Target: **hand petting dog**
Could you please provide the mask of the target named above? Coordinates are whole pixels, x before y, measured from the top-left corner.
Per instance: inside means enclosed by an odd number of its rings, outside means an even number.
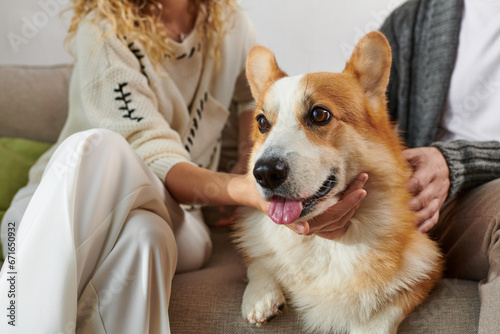
[[[449,172],[448,166],[441,152],[436,147],[420,147],[422,148],[405,149],[403,154],[414,172],[407,185],[408,191],[414,196],[409,203],[410,209],[416,212],[417,220],[416,224],[419,231],[424,233],[428,231],[438,222],[440,209],[447,197],[450,185]]]

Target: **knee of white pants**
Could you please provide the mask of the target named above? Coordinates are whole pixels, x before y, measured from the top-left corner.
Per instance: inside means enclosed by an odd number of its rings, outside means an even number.
[[[204,265],[207,263],[210,258],[212,251],[212,243],[209,230],[200,216],[186,212],[185,218],[181,225],[176,226],[175,235],[178,248],[178,258],[177,271],[178,273],[200,269]]]
[[[78,173],[92,179],[97,172],[100,175],[107,175],[103,181],[107,183],[118,182],[122,182],[124,177],[123,173],[127,170],[128,177],[138,180],[132,176],[139,170],[145,171],[148,181],[155,183],[160,181],[146,165],[143,160],[139,157],[124,137],[119,134],[109,130],[103,129],[93,129],[85,131],[79,132],[72,135],[62,142],[51,158],[42,178],[46,177],[50,174],[59,180],[68,176],[72,176]],[[111,179],[107,176],[116,176],[117,178]]]
[[[124,138],[119,134],[111,130],[107,129],[95,128],[96,129],[91,129],[83,131],[77,132],[69,136],[64,142],[74,141],[78,142],[88,140],[94,143],[97,145],[102,142],[110,142],[115,140],[122,141],[126,142]]]
[[[122,149],[126,149],[130,150],[130,146],[123,136],[110,130],[104,129],[91,129],[84,131],[78,132],[70,136],[63,141],[54,155],[62,154],[66,155],[65,160],[70,166],[82,158],[88,157],[104,153],[109,154],[109,150],[105,149],[113,146],[113,152],[118,152]]]
[[[119,238],[122,245],[126,245],[127,250],[134,253],[142,258],[147,257],[153,257],[160,256],[163,265],[168,265],[173,276],[177,262],[177,247],[175,237],[170,225],[159,216],[152,212],[140,209],[136,209],[130,213],[121,233]]]

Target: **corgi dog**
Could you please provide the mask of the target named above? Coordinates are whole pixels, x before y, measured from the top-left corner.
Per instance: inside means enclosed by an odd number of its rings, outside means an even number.
[[[235,242],[242,252],[247,266],[248,283],[242,299],[242,313],[245,321],[259,326],[279,313],[286,300],[297,310],[305,331],[324,333],[395,333],[401,321],[424,300],[442,274],[442,257],[436,244],[415,228],[416,216],[407,206],[411,197],[405,186],[412,173],[402,154],[403,147],[388,117],[385,92],[389,80],[391,53],[388,42],[381,33],[371,32],[360,40],[342,73],[314,73],[289,77],[279,68],[272,52],[261,46],[254,47],[248,55],[246,71],[252,93],[256,100],[254,135],[254,147],[248,162],[261,197],[271,202],[269,216],[257,210],[246,209],[241,220],[235,224]],[[337,202],[352,181],[363,171],[370,176],[365,186],[366,196],[354,215],[346,232],[335,240],[329,240],[316,236],[300,235],[283,225],[301,221],[306,221],[322,213]]]

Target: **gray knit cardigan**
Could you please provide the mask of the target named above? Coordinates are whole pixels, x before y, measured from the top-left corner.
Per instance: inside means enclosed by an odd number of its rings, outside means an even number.
[[[408,147],[434,146],[440,150],[448,163],[451,185],[448,196],[449,200],[458,193],[500,177],[500,143],[495,141],[485,142],[456,141],[446,142],[435,141],[440,137],[440,123],[445,104],[456,57],[463,9],[463,0],[409,0],[391,14],[379,30],[385,34],[391,46],[393,58],[390,80],[387,94],[389,111],[393,120],[398,122],[405,142]]]

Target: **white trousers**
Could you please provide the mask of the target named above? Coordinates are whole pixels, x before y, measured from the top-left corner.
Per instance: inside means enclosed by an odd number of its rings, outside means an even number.
[[[97,129],[78,133],[68,138],[57,150],[51,159],[40,184],[23,188],[17,195],[3,220],[1,237],[6,260],[0,273],[0,333],[169,333],[168,309],[172,278],[177,267],[177,271],[197,269],[205,263],[211,253],[211,243],[208,230],[200,217],[181,209],[168,193],[162,183],[121,136],[108,130]]]

